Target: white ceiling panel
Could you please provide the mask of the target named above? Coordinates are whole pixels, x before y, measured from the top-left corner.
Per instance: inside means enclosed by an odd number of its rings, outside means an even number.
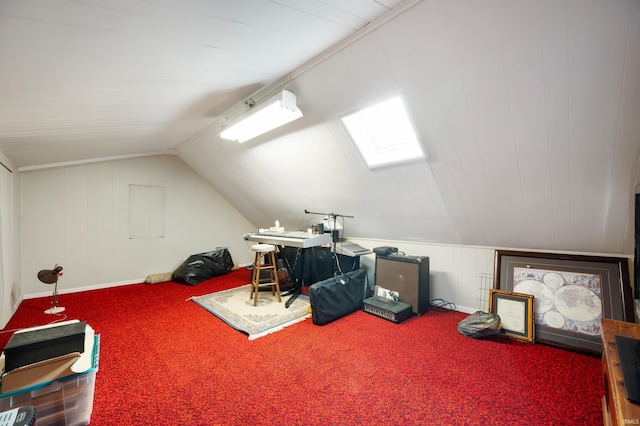
[[[25,1],[7,0],[0,4],[0,112],[9,112],[0,116],[0,150],[19,167],[91,159],[97,155],[114,156],[174,149],[210,125],[228,108],[257,89],[284,76],[394,7],[399,1],[360,0],[344,6],[312,0],[297,1],[241,0],[191,1],[175,0],[157,1],[55,0]],[[113,145],[103,145],[105,137],[118,139]],[[45,145],[50,149],[46,156],[37,154]]]

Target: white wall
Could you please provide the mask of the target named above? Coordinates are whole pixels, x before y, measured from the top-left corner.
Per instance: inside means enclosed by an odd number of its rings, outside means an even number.
[[[0,327],[4,327],[11,317],[19,301],[20,289],[20,254],[19,224],[18,220],[19,214],[19,194],[20,182],[15,173],[0,165],[0,219],[1,229],[0,250],[1,254],[0,277],[1,300],[0,307]],[[10,164],[1,154],[0,159],[6,164]]]
[[[249,264],[252,260],[252,253],[242,235],[256,228],[227,203],[210,185],[197,175],[179,158],[172,156],[149,157],[19,173],[20,183],[13,188],[21,194],[20,226],[21,240],[20,271],[12,279],[22,276],[20,288],[13,283],[10,288],[28,297],[51,294],[51,288],[39,282],[36,277],[38,270],[52,268],[57,262],[64,267],[64,274],[59,283],[60,293],[141,281],[148,274],[172,271],[191,254],[211,250],[219,246],[228,246],[236,264]],[[441,299],[455,304],[458,310],[469,313],[486,308],[482,305],[481,276],[493,274],[495,248],[369,239],[349,239],[365,247],[394,246],[409,255],[430,257],[431,299]],[[129,184],[160,186],[164,187],[164,238],[134,240],[129,238]],[[367,269],[372,283],[375,257],[368,255],[361,258],[361,265]],[[13,244],[20,247],[19,240]]]
[[[391,246],[408,255],[417,256],[428,256],[430,269],[430,299],[442,299],[456,305],[456,309],[463,312],[472,313],[478,310],[487,310],[488,288],[492,288],[492,283],[487,281],[487,275],[493,279],[495,259],[495,253],[497,249],[532,251],[515,248],[503,248],[481,247],[438,244],[428,244],[400,241],[349,238],[349,240],[369,249],[382,246]],[[368,276],[370,283],[374,284],[375,256],[372,254],[361,257],[361,266],[367,269]],[[633,262],[632,257],[625,255],[616,255],[597,253],[587,253],[571,252],[571,254],[621,257],[629,259],[630,277],[633,277]]]
[[[37,280],[37,272],[42,269],[51,269],[57,263],[64,267],[64,274],[58,284],[60,292],[141,281],[149,274],[173,271],[191,254],[209,251],[221,246],[228,246],[235,263],[250,263],[252,254],[242,236],[255,228],[233,208],[210,186],[176,156],[163,155],[25,172],[21,173],[21,251],[22,295],[49,295],[53,289]],[[164,234],[163,238],[131,239],[129,235],[129,184],[159,186],[164,187]]]
[[[371,249],[382,246],[392,246],[408,255],[417,256],[428,256],[430,269],[430,299],[441,299],[454,304],[457,310],[470,313],[488,309],[481,305],[481,287],[487,287],[481,281],[481,274],[493,275],[495,250],[491,248],[449,245],[415,243],[411,242],[365,239],[348,239],[364,247]],[[367,269],[370,283],[374,284],[375,255],[361,256],[361,266]]]

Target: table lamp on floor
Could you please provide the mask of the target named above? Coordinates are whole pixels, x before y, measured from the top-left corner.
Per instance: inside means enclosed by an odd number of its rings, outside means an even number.
[[[57,299],[58,295],[57,286],[58,279],[62,274],[63,267],[56,264],[52,270],[48,270],[44,269],[38,272],[38,279],[42,282],[46,284],[54,284],[54,290],[53,295],[52,304],[51,308],[44,311],[47,314],[56,314],[61,312],[65,310],[65,308],[56,306],[57,304]]]

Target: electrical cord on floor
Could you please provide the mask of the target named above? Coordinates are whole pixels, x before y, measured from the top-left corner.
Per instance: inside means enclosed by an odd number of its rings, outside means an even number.
[[[454,303],[447,301],[443,299],[432,299],[430,302],[430,306],[435,309],[439,309],[447,311],[454,311],[456,310],[456,306]]]
[[[40,327],[54,324],[60,322],[61,322],[67,319],[67,315],[65,314],[61,314],[57,313],[55,314],[51,314],[59,317],[61,318],[52,321],[48,323],[41,326]],[[27,328],[33,328],[31,327],[24,327],[26,328],[21,328],[5,330],[0,330],[0,334],[19,331],[24,329]]]

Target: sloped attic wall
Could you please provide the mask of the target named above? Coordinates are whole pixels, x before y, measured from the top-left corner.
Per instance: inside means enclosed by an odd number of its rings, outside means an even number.
[[[305,210],[340,213],[355,216],[345,222],[345,236],[480,246],[617,254],[633,252],[632,190],[639,181],[640,123],[640,1],[508,1],[478,2],[434,0],[422,2],[376,29],[371,29],[326,59],[293,73],[291,85],[306,116],[294,123],[241,145],[219,139],[217,126],[181,147],[179,155],[254,224],[267,227],[276,219],[288,229],[304,229],[319,218],[303,214]],[[429,157],[427,161],[375,170],[367,169],[338,120],[340,115],[398,93],[404,97]]]

